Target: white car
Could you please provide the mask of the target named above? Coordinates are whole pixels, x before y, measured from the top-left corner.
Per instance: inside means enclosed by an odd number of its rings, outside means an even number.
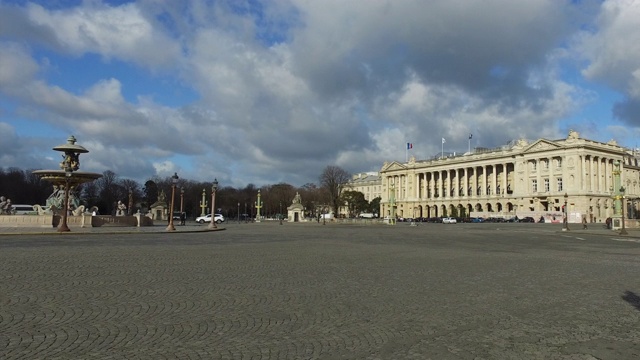
[[[442,221],[443,224],[453,224],[457,223],[457,220],[455,218],[449,217],[445,217],[447,218],[443,218]]]
[[[206,222],[211,222],[212,216],[211,214],[207,214],[206,216],[197,217],[195,221],[201,224],[205,223]],[[215,222],[217,223],[221,223],[225,221],[225,220],[222,214],[215,214]]]

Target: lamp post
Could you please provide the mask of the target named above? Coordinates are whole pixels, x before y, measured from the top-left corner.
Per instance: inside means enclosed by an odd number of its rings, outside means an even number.
[[[283,224],[282,219],[282,203],[280,200],[279,207],[279,224],[281,225]]]
[[[170,218],[169,223],[166,229],[168,231],[174,231],[176,230],[174,226],[173,218],[173,214],[175,197],[175,193],[176,185],[179,179],[177,173],[173,173],[175,174],[171,177],[172,181],[172,194],[170,206],[170,215],[169,213]]]
[[[129,188],[128,197],[128,215],[131,215],[133,210],[133,192],[131,188]]]
[[[260,190],[258,190],[257,199],[255,204],[256,212],[256,222],[260,222],[260,209],[262,208],[261,195]]]
[[[326,211],[327,211],[326,207],[323,207],[323,225],[326,225]]]
[[[184,210],[184,187],[181,187],[180,192],[181,199],[180,206],[180,213],[182,214]]]
[[[237,220],[239,224],[240,222],[240,202],[238,202],[237,205]]]
[[[209,229],[216,229],[217,227],[215,219],[215,197],[218,186],[218,182],[216,177],[213,182],[212,187],[212,195],[211,202],[212,218],[211,222],[209,225]]]
[[[569,194],[565,193],[564,198],[564,204],[563,223],[563,227],[562,231],[569,231],[568,224],[568,209],[567,205],[568,195]]]
[[[618,233],[621,235],[628,235],[625,224],[625,205],[626,207],[625,200],[625,192],[626,190],[624,186],[621,186],[620,189],[621,198],[622,204],[621,208],[622,214],[622,224],[621,231]]]
[[[206,191],[207,190],[203,189],[202,194],[202,199],[200,202],[201,211],[201,215],[199,216],[205,216],[206,214],[206,209],[208,204],[207,204],[205,196],[206,196]]]

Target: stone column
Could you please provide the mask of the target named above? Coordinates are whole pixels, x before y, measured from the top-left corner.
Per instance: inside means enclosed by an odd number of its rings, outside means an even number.
[[[541,164],[542,163],[540,158],[536,158],[536,171],[537,187],[537,191],[538,193],[541,192],[541,187],[543,186],[542,182],[542,178],[541,173],[542,173]]]
[[[508,163],[503,163],[503,177],[502,175],[503,180],[501,186],[501,190],[502,194],[505,194],[502,196],[508,196],[507,191],[508,171]]]
[[[494,164],[492,166],[492,193],[495,195],[500,195],[496,193],[497,191],[497,166],[498,165]]]
[[[467,194],[469,184],[468,173],[468,168],[466,167],[465,166],[463,170],[464,174],[464,192],[463,190],[464,197],[468,199],[469,197],[468,192]]]

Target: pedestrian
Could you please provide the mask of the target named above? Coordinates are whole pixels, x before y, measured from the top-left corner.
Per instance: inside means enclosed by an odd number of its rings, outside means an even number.
[[[585,218],[583,215],[582,220],[583,229],[587,229],[587,221],[586,216]]]

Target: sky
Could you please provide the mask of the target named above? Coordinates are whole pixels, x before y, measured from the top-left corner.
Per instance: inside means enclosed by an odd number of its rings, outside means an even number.
[[[267,185],[283,182],[298,186],[316,182],[325,166],[338,166],[351,173],[379,171],[385,161],[406,161],[407,156],[425,160],[443,151],[463,153],[474,147],[495,148],[516,139],[562,139],[573,129],[584,138],[605,142],[615,140],[624,147],[637,148],[640,131],[640,0],[321,0],[150,0],[128,1],[68,0],[0,1],[0,168],[57,169],[61,155],[51,149],[72,135],[90,152],[80,156],[80,170],[96,172],[111,170],[121,177],[143,182],[155,176],[166,177],[178,172],[179,177],[197,181],[218,180],[221,186]]]

